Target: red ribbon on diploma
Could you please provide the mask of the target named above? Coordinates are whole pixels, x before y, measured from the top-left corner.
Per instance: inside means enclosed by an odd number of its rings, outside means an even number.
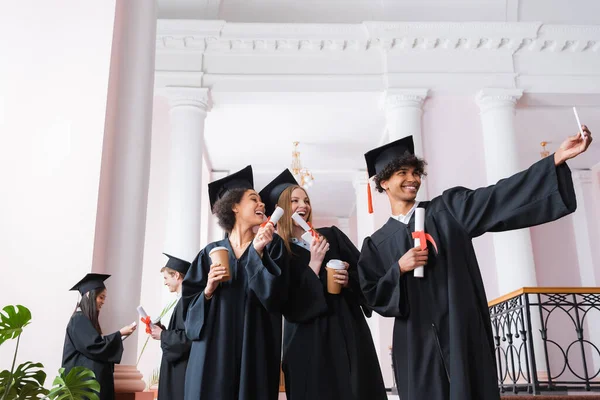
[[[146,333],[151,334],[152,332],[151,328],[150,327],[151,321],[150,316],[147,316],[144,318],[139,319],[146,325]]]
[[[308,226],[310,227],[310,231],[309,231],[311,234],[313,238],[318,238],[318,234],[314,229],[311,223],[307,221]]]
[[[265,227],[268,223],[271,223],[271,217],[269,216],[267,220],[260,225],[261,228]],[[272,222],[273,226],[275,225]]]
[[[423,244],[427,245],[426,244],[428,240],[433,245],[436,252],[437,253],[438,251],[436,243],[431,235],[426,233],[423,231],[416,231],[412,233],[412,238],[415,239],[419,239],[421,244],[421,248],[423,251]]]

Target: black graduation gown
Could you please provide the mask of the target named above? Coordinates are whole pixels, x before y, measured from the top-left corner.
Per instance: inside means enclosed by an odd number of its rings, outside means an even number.
[[[372,312],[364,306],[364,299],[360,290],[357,268],[359,252],[349,239],[336,227],[317,229],[329,241],[330,245],[318,277],[309,267],[310,251],[292,243],[292,254],[290,258],[290,284],[287,304],[284,310],[284,343],[283,366],[288,400],[385,400],[387,397],[373,341],[361,307],[369,317]],[[349,286],[338,295],[327,294],[327,274],[325,266],[330,259],[338,259],[349,263]]]
[[[280,369],[282,330],[282,320],[280,307],[285,295],[284,272],[287,258],[282,240],[276,235],[264,251],[262,260],[251,243],[240,259],[236,259],[228,239],[209,244],[199,254],[193,262],[183,282],[183,298],[186,335],[192,340],[191,351],[186,374],[185,400],[252,400],[275,400],[278,396]],[[211,263],[209,256],[210,249],[219,246],[228,247],[231,277],[229,281],[221,283],[210,300],[206,300],[203,293]]]
[[[364,241],[359,262],[359,272],[363,291],[370,306],[381,315],[395,318],[393,338],[393,359],[401,400],[499,400],[491,326],[485,291],[471,239],[486,232],[519,229],[552,221],[576,210],[576,201],[570,171],[566,163],[555,168],[553,155],[536,163],[528,169],[489,187],[473,190],[458,187],[445,191],[442,195],[420,205],[425,208],[425,231],[433,236],[439,250],[437,254],[429,243],[429,257],[424,279],[415,278],[412,272],[401,275],[397,260],[413,246],[414,216],[407,226],[392,218],[380,229]]]
[[[114,364],[120,363],[123,351],[122,337],[119,331],[102,337],[96,330],[89,319],[78,310],[71,318],[67,327],[63,351],[62,366],[67,373],[74,367],[78,366],[85,367],[93,371],[101,388],[99,396],[100,400],[113,400],[115,396],[114,391]]]
[[[160,378],[158,390],[158,399],[163,400],[184,400],[184,394],[185,376],[191,344],[185,333],[182,301],[180,300],[175,307],[170,319],[168,329],[162,331],[160,340],[162,351],[162,357],[160,371]]]

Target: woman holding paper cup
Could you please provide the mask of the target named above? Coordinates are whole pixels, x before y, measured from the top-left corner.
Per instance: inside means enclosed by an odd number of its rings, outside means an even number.
[[[280,309],[285,291],[282,272],[286,269],[286,254],[282,241],[274,232],[273,224],[260,225],[264,222],[265,207],[253,186],[252,168],[248,166],[243,170],[209,184],[209,195],[212,209],[220,225],[228,234],[225,239],[207,245],[194,260],[183,282],[183,302],[186,334],[192,343],[186,374],[185,400],[218,400],[252,399],[276,400],[278,396],[282,329],[282,322]]]
[[[382,377],[371,335],[363,313],[371,316],[368,308],[360,309],[364,304],[356,270],[359,252],[346,235],[336,227],[313,229],[311,224],[312,208],[308,195],[297,183],[287,168],[260,192],[268,214],[278,206],[284,210],[284,216],[279,220],[277,231],[283,240],[290,257],[288,299],[283,309],[285,319],[283,365],[288,400],[318,399],[323,400],[351,399],[356,400],[387,399]]]
[[[123,351],[123,344],[122,339],[133,333],[136,329],[136,323],[126,326],[114,333],[107,335],[103,335],[98,319],[100,311],[106,299],[106,288],[103,282],[111,275],[89,273],[70,290],[78,290],[82,297],[67,326],[63,351],[62,366],[67,373],[74,367],[85,367],[93,371],[100,386],[99,400],[111,400],[115,398],[114,387],[114,364],[120,363]]]

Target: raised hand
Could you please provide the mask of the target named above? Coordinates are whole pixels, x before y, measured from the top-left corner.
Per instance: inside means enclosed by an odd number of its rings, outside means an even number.
[[[275,228],[272,224],[266,224],[266,226],[259,228],[255,237],[253,241],[253,245],[256,251],[262,256],[264,249],[273,239],[274,232]]]
[[[322,236],[319,236],[314,238],[313,239],[310,246],[311,259],[310,257],[309,267],[318,275],[320,271],[326,253],[329,249],[330,246],[326,239]]]
[[[584,134],[583,138],[578,132],[575,136],[570,136],[560,145],[559,149],[555,152],[554,159],[557,166],[572,158],[573,158],[586,151],[593,140],[590,130],[584,125],[582,125],[582,130]]]

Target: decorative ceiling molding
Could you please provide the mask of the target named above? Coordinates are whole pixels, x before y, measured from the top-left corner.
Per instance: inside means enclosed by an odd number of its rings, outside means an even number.
[[[600,26],[567,26],[517,22],[511,23],[394,23],[366,22],[362,24],[282,24],[230,23],[217,21],[158,20],[157,50],[183,49],[193,51],[221,52],[336,51],[399,50],[409,51],[440,50],[469,50],[598,52],[600,48]]]
[[[483,87],[521,88],[530,93],[600,93],[600,26],[569,26],[522,22],[474,23],[365,22],[361,24],[296,24],[228,23],[224,21],[159,20],[157,30],[156,87],[183,85],[189,82],[219,91],[349,91],[377,91],[392,87],[424,87],[436,92],[475,92]]]

